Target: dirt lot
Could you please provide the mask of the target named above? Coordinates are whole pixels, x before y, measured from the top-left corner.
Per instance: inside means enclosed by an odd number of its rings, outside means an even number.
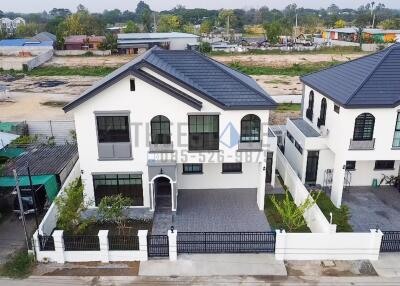
[[[93,66],[110,67],[118,67],[128,62],[133,59],[137,55],[117,55],[113,56],[93,56],[89,57],[79,56],[55,56],[49,61],[42,66],[52,66],[61,67],[65,66],[72,67]]]
[[[263,75],[259,76],[252,76],[262,88],[268,92],[271,96],[290,95],[301,95],[302,91],[302,85],[298,76],[294,77],[277,75]]]
[[[336,54],[285,54],[263,55],[246,55],[224,56],[213,56],[214,59],[223,63],[239,62],[246,65],[263,65],[277,67],[282,67],[291,66],[294,64],[319,63],[321,62],[340,61],[346,61],[358,58],[365,55],[365,53],[353,53],[351,54],[342,54],[344,55]]]

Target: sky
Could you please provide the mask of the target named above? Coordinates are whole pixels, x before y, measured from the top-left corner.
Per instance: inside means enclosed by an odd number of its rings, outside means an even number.
[[[158,11],[163,10],[168,10],[179,4],[183,5],[187,8],[205,8],[210,9],[233,8],[242,8],[247,9],[265,6],[272,8],[282,9],[289,4],[294,3],[301,7],[310,8],[325,8],[334,3],[341,8],[356,8],[370,1],[367,0],[244,0],[179,0],[145,0],[150,6],[154,10]],[[55,7],[58,8],[68,8],[74,12],[78,4],[82,4],[88,8],[92,12],[101,12],[106,9],[111,10],[116,8],[122,10],[134,10],[139,0],[114,0],[110,1],[104,0],[11,0],[1,0],[0,10],[4,11],[23,12],[35,12],[48,11]],[[378,0],[374,1],[385,4],[387,8],[400,9],[400,0]]]

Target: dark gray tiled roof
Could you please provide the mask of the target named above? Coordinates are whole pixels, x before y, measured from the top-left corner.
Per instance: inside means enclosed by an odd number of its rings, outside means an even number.
[[[400,101],[400,44],[395,44],[390,47],[382,51],[330,68],[301,77],[302,82],[319,92],[345,107],[351,108],[374,107],[390,107],[397,106]]]
[[[291,120],[298,129],[307,137],[319,137],[320,135],[310,124],[303,119],[301,118],[297,118],[299,119],[291,119]]]
[[[30,149],[25,153],[20,156],[13,159],[7,164],[3,176],[13,176],[13,169],[16,169],[19,176],[24,176],[28,175],[27,170],[27,166],[29,165],[32,176],[55,174],[59,174],[72,159],[78,159],[78,150],[76,145],[62,145],[60,146],[41,146]]]
[[[276,107],[274,100],[251,78],[243,74],[194,51],[179,51],[165,50],[158,48],[152,48],[144,54],[110,74],[90,88],[79,98],[65,107],[64,110],[68,111],[95,94],[99,89],[103,89],[118,77],[130,71],[134,71],[140,69],[145,66],[155,69],[167,75],[177,83],[185,86],[191,89],[201,96],[227,109],[272,109]]]

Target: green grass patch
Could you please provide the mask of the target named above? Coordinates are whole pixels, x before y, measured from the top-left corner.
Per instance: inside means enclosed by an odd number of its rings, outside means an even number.
[[[48,101],[40,103],[41,105],[50,107],[61,108],[65,106],[68,102],[62,101]]]
[[[330,222],[330,214],[332,211],[332,223],[337,225],[337,232],[352,232],[353,230],[349,222],[350,218],[350,211],[347,205],[342,204],[340,208],[336,208],[336,207],[325,193],[319,191],[319,196],[316,203],[323,213]],[[313,197],[316,196],[316,192],[313,192]]]
[[[282,104],[278,104],[278,106],[275,111],[278,112],[284,112],[295,111],[297,112],[301,111],[301,104],[295,103],[280,103]]]
[[[0,70],[0,74],[11,74],[13,75],[22,74],[22,73],[28,76],[105,76],[112,72],[118,68],[110,67],[93,67],[89,66],[83,67],[49,67],[41,67],[28,71],[23,72],[19,71],[9,70]]]
[[[278,79],[272,79],[274,80],[268,80],[263,82],[266,84],[276,84],[289,85],[290,83],[289,81]]]
[[[264,211],[270,225],[273,229],[285,229],[285,226],[281,217],[272,201],[272,195],[266,195],[265,198],[265,204]],[[311,232],[309,228],[305,224],[304,226],[296,230],[296,232]],[[285,198],[285,194],[274,194],[275,198],[279,201],[283,201]],[[290,199],[293,200],[293,199],[290,195]]]
[[[323,62],[311,64],[294,64],[289,67],[282,67],[260,66],[254,66],[244,65],[238,62],[231,63],[229,66],[244,73],[248,75],[273,75],[296,76],[301,76],[310,73],[318,71],[322,69],[332,67],[336,65],[342,63],[338,61],[331,61],[329,62]]]
[[[26,250],[21,250],[9,259],[0,269],[0,275],[3,276],[20,279],[28,277],[31,274],[35,264],[34,256],[29,254],[28,254]]]

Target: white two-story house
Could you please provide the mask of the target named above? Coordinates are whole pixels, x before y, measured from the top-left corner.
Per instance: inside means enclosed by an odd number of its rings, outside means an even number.
[[[194,51],[168,51],[155,47],[109,75],[89,89],[80,97],[66,106],[63,110],[74,113],[82,178],[84,185],[85,199],[95,207],[104,196],[119,194],[132,198],[134,206],[154,210],[161,206],[176,211],[179,207],[177,199],[181,190],[225,190],[236,189],[255,193],[254,198],[261,210],[264,206],[265,184],[274,184],[276,139],[268,127],[269,111],[277,105],[251,78]]]
[[[318,185],[331,188],[331,199],[337,207],[341,205],[343,188],[349,186],[370,186],[379,184],[384,175],[395,176],[399,175],[400,155],[400,45],[396,44],[385,50],[327,69],[301,77],[304,87],[302,110],[302,118],[288,120],[286,127],[287,132],[285,140],[285,155],[303,183],[310,185]]]

